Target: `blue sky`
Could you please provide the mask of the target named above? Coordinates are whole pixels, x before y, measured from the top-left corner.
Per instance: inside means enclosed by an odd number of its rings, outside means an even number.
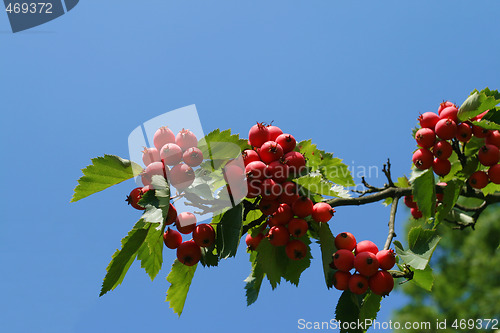
[[[123,199],[133,185],[129,181],[74,204],[69,204],[74,185],[91,158],[107,153],[128,157],[127,136],[136,126],[162,113],[195,103],[205,131],[230,128],[245,135],[256,121],[274,122],[300,140],[311,138],[322,149],[332,152],[351,166],[381,166],[390,156],[394,175],[409,174],[414,143],[410,135],[419,112],[434,111],[444,98],[461,103],[473,88],[500,88],[498,25],[498,1],[383,2],[363,1],[145,1],[141,2],[107,1],[83,1],[71,12],[47,24],[22,33],[11,34],[5,11],[0,14],[0,132],[3,157],[1,177],[6,188],[1,192],[0,235],[1,273],[0,324],[4,332],[133,332],[153,330],[164,332],[297,332],[297,320],[324,321],[334,317],[334,309],[340,292],[325,289],[318,246],[313,248],[314,262],[304,274],[299,288],[284,284],[274,291],[265,282],[258,301],[247,309],[243,289],[250,267],[243,245],[237,258],[225,261],[218,269],[198,269],[182,316],[179,320],[164,301],[168,284],[165,279],[175,252],[166,252],[164,268],[153,283],[136,262],[120,287],[101,298],[97,297],[109,258],[140,215],[125,205]],[[334,233],[351,230],[359,240],[370,239],[383,246],[389,210],[378,203],[366,206],[340,208],[331,223]],[[391,312],[406,301],[397,293],[383,301],[379,320],[389,320]],[[400,231],[408,213],[401,205],[396,227]],[[382,174],[368,179],[375,185],[383,185]]]

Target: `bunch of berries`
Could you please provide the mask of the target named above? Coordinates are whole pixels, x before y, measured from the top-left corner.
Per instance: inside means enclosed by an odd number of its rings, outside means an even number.
[[[387,270],[391,269],[395,264],[395,255],[393,250],[385,250],[379,251],[377,247],[373,242],[366,240],[357,243],[355,237],[350,233],[344,232],[337,235],[335,239],[335,245],[338,250],[333,255],[333,260],[330,266],[337,270],[333,276],[333,284],[336,289],[341,290],[349,290],[353,293],[361,295],[370,290],[377,295],[386,296],[391,292],[394,286],[394,279]],[[349,272],[354,268],[355,270],[354,275]]]
[[[414,199],[413,195],[409,195],[404,197],[404,202],[407,207],[410,208],[411,214],[414,219],[418,219],[422,218],[423,214],[422,213],[419,209],[417,203]],[[436,207],[443,202],[444,194],[442,193],[437,193],[436,196]],[[448,184],[442,182],[436,185],[445,186]]]
[[[266,126],[259,122],[249,130],[249,143],[254,149],[242,151],[248,188],[247,198],[261,197],[258,205],[263,214],[267,217],[267,221],[256,236],[247,235],[246,240],[247,245],[250,250],[255,250],[263,238],[267,237],[273,246],[285,246],[287,256],[293,260],[300,260],[307,255],[308,248],[299,238],[306,234],[309,227],[305,218],[311,216],[314,221],[324,223],[330,220],[335,211],[331,206],[323,202],[314,203],[309,197],[299,195],[298,186],[289,179],[300,175],[306,168],[306,162],[304,156],[296,150],[296,139],[290,134],[284,134],[280,128],[272,125]]]
[[[483,166],[488,167],[487,172],[481,170],[477,171],[471,175],[468,181],[471,186],[477,189],[484,188],[490,181],[496,184],[500,184],[500,167],[498,163],[500,160],[500,133],[496,130],[487,130],[478,125],[472,124],[472,121],[480,122],[488,110],[468,121],[460,122],[457,115],[458,111],[457,106],[447,100],[439,105],[438,114],[431,112],[426,112],[418,117],[421,127],[416,133],[415,138],[417,143],[421,148],[414,152],[412,159],[415,166],[422,171],[431,168],[437,175],[442,177],[447,175],[451,169],[451,164],[449,160],[453,152],[453,143],[458,147],[460,141],[464,146],[473,137],[485,140],[484,144],[478,151],[477,156],[479,161]]]

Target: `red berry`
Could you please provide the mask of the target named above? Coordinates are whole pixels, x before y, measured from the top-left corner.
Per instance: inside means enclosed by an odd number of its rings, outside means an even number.
[[[282,147],[285,154],[294,150],[296,146],[296,141],[294,137],[290,134],[281,134],[281,135],[277,137],[275,141]]]
[[[372,292],[376,294],[381,296],[385,296],[389,294],[392,290],[394,286],[394,280],[390,273],[384,270],[378,272],[369,278],[369,286]]]
[[[450,143],[446,141],[442,140],[444,141],[439,141],[434,144],[433,151],[434,156],[440,159],[446,160],[452,155],[453,149]]]
[[[265,142],[269,141],[270,134],[268,128],[262,123],[257,123],[257,124],[251,127],[249,133],[249,141],[251,146],[257,147],[261,147]]]
[[[489,130],[483,128],[476,125],[472,125],[472,133],[473,133],[475,137],[480,138],[484,138],[488,136],[490,132]]]
[[[455,122],[453,120],[445,118],[440,120],[436,123],[435,130],[436,135],[440,138],[444,140],[449,140],[455,137],[457,132],[457,126]]]
[[[287,204],[284,203],[279,205],[278,209],[276,211],[272,216],[272,226],[279,225],[286,225],[293,217],[293,215],[292,208]]]
[[[482,165],[486,166],[490,166],[494,165],[498,163],[500,159],[500,152],[499,148],[493,145],[485,144],[487,145],[485,145],[479,149],[478,156],[479,161]]]
[[[223,171],[224,177],[227,183],[231,186],[240,186],[244,185],[246,180],[245,177],[245,172],[237,163],[229,162],[224,167]]]
[[[281,184],[277,183],[272,179],[264,179],[261,184],[262,192],[261,194],[263,199],[269,200],[273,200],[278,198],[282,191],[281,188]]]
[[[333,285],[336,289],[341,290],[347,290],[349,287],[349,281],[352,275],[348,272],[338,271],[333,275]]]
[[[213,228],[210,224],[202,223],[204,224],[197,225],[193,232],[192,237],[193,235],[193,239],[198,246],[203,247],[210,247],[215,241],[215,232]]]
[[[247,234],[245,241],[249,250],[252,251],[256,250],[258,246],[264,237],[264,236],[261,232],[254,237],[251,236],[251,234]]]
[[[299,238],[306,234],[308,227],[307,221],[303,219],[297,218],[293,218],[289,221],[288,225],[288,229],[291,235],[295,237]]]
[[[167,230],[163,235],[164,242],[167,247],[171,249],[175,249],[179,247],[179,246],[182,242],[182,236],[178,231],[167,228]]]
[[[333,259],[335,267],[339,270],[347,272],[351,270],[354,266],[354,263],[355,259],[354,255],[351,251],[344,249],[340,249],[333,255]]]
[[[463,142],[467,142],[471,139],[472,135],[472,129],[470,125],[466,123],[462,123],[457,126],[457,132],[456,137],[459,141]]]
[[[277,210],[280,206],[279,202],[276,200],[268,200],[262,199],[259,203],[259,208],[264,215],[271,215],[275,212],[277,211]]]
[[[182,149],[177,145],[173,143],[168,143],[161,148],[160,153],[160,157],[163,162],[168,165],[173,166],[181,162],[183,157]]]
[[[259,155],[256,151],[248,149],[242,152],[242,156],[244,163],[245,166],[252,162],[256,161],[260,161],[260,159]]]
[[[445,108],[453,106],[456,107],[456,105],[449,101],[445,101],[441,103],[440,104],[440,105],[438,109],[438,114],[442,114],[441,113]]]
[[[295,215],[301,218],[307,217],[313,213],[313,203],[308,197],[302,196],[297,200],[293,203],[292,208],[294,215]]]
[[[163,146],[168,143],[175,143],[175,137],[174,133],[167,127],[166,126],[159,128],[155,133],[153,139],[154,146],[156,147],[159,152]]]
[[[358,243],[357,244],[355,248],[355,254],[358,255],[359,253],[366,252],[370,252],[376,255],[379,251],[377,246],[371,241],[367,240],[365,240]]]
[[[306,164],[304,156],[300,153],[298,152],[292,151],[285,154],[284,157],[285,162],[288,164],[290,174],[296,176],[301,174],[305,168]]]
[[[150,164],[149,164],[146,168],[141,174],[141,179],[143,184],[146,185],[153,185],[151,184],[152,180],[152,177],[155,175],[165,176],[166,174],[168,177],[169,170],[168,172],[168,167],[166,166],[161,162],[154,162]]]
[[[184,151],[188,150],[188,149],[193,147],[197,147],[198,143],[198,142],[197,138],[195,134],[189,130],[185,129],[182,129],[177,135],[175,139],[175,143]]]
[[[454,121],[456,124],[458,121],[458,116],[457,118],[458,110],[455,106],[450,106],[445,108],[444,108],[439,115],[441,119],[450,119]]]
[[[417,208],[411,208],[411,214],[414,219],[418,219],[422,218],[423,215],[421,211]]]
[[[470,176],[468,181],[469,183],[473,188],[480,189],[484,188],[488,183],[489,179],[487,174],[483,171],[476,171]]]
[[[281,225],[276,225],[278,226],[273,226],[269,231],[268,236],[269,242],[274,246],[283,246],[287,244],[289,240],[289,234],[288,230],[285,226]]]
[[[421,128],[416,132],[415,137],[416,140],[418,145],[423,148],[429,148],[433,146],[435,142],[436,137],[434,132],[433,129],[427,128]]]
[[[177,249],[177,259],[183,264],[188,266],[192,266],[198,263],[201,258],[201,248],[192,240],[190,240],[185,242],[181,243]]]
[[[416,150],[412,157],[413,162],[416,167],[421,170],[425,170],[430,168],[432,166],[433,160],[433,154],[427,149],[423,148]]]
[[[317,222],[327,223],[333,216],[335,212],[335,209],[333,208],[328,204],[324,202],[320,202],[313,205],[312,218]]]
[[[167,214],[166,221],[165,220],[166,225],[169,225],[173,223],[177,220],[177,211],[175,207],[174,207],[171,202],[169,205],[169,209]]]
[[[266,170],[266,175],[271,178],[275,181],[279,183],[282,183],[286,181],[289,175],[289,168],[287,164],[283,161],[281,160],[277,160],[279,161],[274,161],[269,164]]]
[[[496,164],[496,165],[491,166],[488,171],[488,176],[490,181],[496,184],[500,184],[500,164]]]
[[[171,170],[169,179],[171,184],[178,190],[183,190],[188,187],[192,184],[195,178],[195,173],[191,167],[183,163],[174,166]]]
[[[432,112],[426,112],[422,114],[421,114],[418,119],[422,128],[429,128],[433,130],[436,124],[440,119],[438,115]]]
[[[261,161],[256,161],[249,163],[245,168],[245,172],[248,180],[261,180],[265,178],[265,174],[267,166]]]
[[[360,295],[364,294],[367,291],[369,287],[367,278],[359,274],[353,274],[349,280],[349,289],[352,293]]]
[[[285,251],[288,257],[289,258],[293,260],[299,260],[303,258],[307,255],[308,251],[307,247],[302,241],[298,240],[291,240],[286,244]]]
[[[282,130],[278,127],[273,125],[268,125],[267,127],[269,134],[269,141],[276,141],[276,139],[279,135],[283,134]]]
[[[409,208],[417,208],[417,204],[414,200],[413,202],[413,195],[409,196],[405,196],[404,198],[404,201],[405,205]]]
[[[261,146],[259,151],[259,155],[261,159],[264,163],[268,164],[279,159],[284,155],[283,148],[277,143],[273,141],[267,141]]]
[[[260,195],[262,191],[261,188],[261,181],[257,179],[258,180],[250,180],[250,178],[247,182],[247,193],[246,197],[249,198],[254,198]]]
[[[376,255],[370,252],[362,252],[357,254],[354,260],[354,268],[361,274],[367,277],[374,275],[378,271],[379,265]]]
[[[335,247],[338,249],[343,249],[351,251],[355,249],[356,245],[356,240],[355,238],[351,233],[347,232],[343,232],[338,234],[335,238]]]
[[[486,138],[485,143],[487,144],[497,146],[495,147],[500,148],[500,133],[498,130],[494,130],[493,132],[492,130]]]
[[[144,148],[143,153],[142,159],[145,166],[147,166],[152,163],[155,162],[160,162],[160,156],[158,150],[155,148]]]
[[[382,250],[377,253],[376,256],[379,263],[380,268],[384,270],[388,270],[392,268],[395,264],[396,260],[394,251],[391,249],[387,250]]]
[[[290,181],[286,181],[288,182],[282,183],[282,192],[278,200],[281,202],[286,203],[291,206],[299,197],[297,189],[296,184]]]
[[[447,175],[450,172],[451,168],[451,164],[449,160],[436,158],[433,162],[433,170],[437,175],[442,177]]]
[[[188,149],[183,153],[183,159],[186,164],[192,167],[196,167],[200,165],[202,163],[203,159],[203,154],[201,150],[196,147],[192,147]]]
[[[143,194],[142,187],[136,187],[138,188],[134,188],[127,197],[125,201],[134,208],[138,210],[144,210],[146,209],[138,204],[138,203],[140,199],[141,199]]]
[[[180,233],[184,234],[188,234],[194,231],[196,227],[196,223],[197,223],[196,217],[193,213],[187,212],[183,212],[179,214],[178,215],[176,221],[176,226]]]

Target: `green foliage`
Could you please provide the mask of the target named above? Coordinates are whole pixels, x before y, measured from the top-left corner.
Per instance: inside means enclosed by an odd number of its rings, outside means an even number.
[[[142,171],[142,167],[132,161],[124,159],[114,155],[105,155],[102,157],[98,157],[91,160],[92,164],[81,170],[84,175],[78,180],[78,184],[74,190],[74,194],[70,202],[75,202],[90,195],[101,191],[109,187],[130,179]]]
[[[434,281],[434,277],[432,268],[428,265],[423,270],[417,269],[414,270],[413,280],[412,278],[411,282],[428,291],[431,291]]]
[[[428,169],[423,171],[414,168],[412,174],[411,182],[414,200],[417,204],[420,210],[425,218],[432,217],[434,216],[435,212],[436,197],[435,192],[435,182],[434,175],[432,169]]]
[[[424,229],[421,227],[415,227],[410,230],[408,237],[409,241],[409,248],[404,251],[402,244],[398,241],[393,242],[397,253],[404,263],[405,263],[416,269],[425,269],[441,237],[437,235],[435,230]]]
[[[474,90],[468,98],[464,102],[460,107],[458,114],[458,118],[462,121],[468,120],[477,115],[485,111],[493,108],[500,103],[500,94],[496,91],[492,91],[486,88],[479,92],[478,90]]]
[[[141,261],[141,267],[145,269],[146,273],[150,276],[152,282],[156,276],[161,269],[163,260],[162,253],[164,245],[163,238],[163,228],[160,226],[151,225],[148,229],[148,233],[144,241],[137,254],[137,259]]]
[[[375,320],[380,309],[382,297],[371,292],[368,292],[362,302],[360,310],[359,317],[360,321],[363,322],[371,321]],[[365,327],[365,333],[369,327]]]
[[[436,215],[435,224],[436,225],[442,222],[448,215],[454,206],[458,199],[461,190],[465,182],[462,180],[457,179],[446,182],[447,184],[444,189],[443,194],[443,202],[438,206]]]
[[[335,317],[338,322],[353,323],[363,322],[376,319],[378,311],[380,310],[380,304],[382,297],[369,292],[363,296],[356,295],[348,291],[344,291],[339,299],[335,313],[336,317]],[[369,327],[364,327],[364,329],[347,329],[342,326],[340,332],[359,333],[367,331]]]
[[[259,294],[261,285],[264,277],[264,273],[261,266],[257,261],[257,251],[251,251],[250,256],[250,261],[252,265],[252,270],[250,274],[244,281],[246,283],[245,290],[246,288],[247,307],[254,303],[257,299]]]
[[[224,259],[235,256],[236,254],[241,236],[241,231],[243,223],[243,206],[240,202],[240,204],[226,211],[225,213],[215,216],[212,221],[212,225],[215,225],[216,229],[216,247],[219,258]]]
[[[220,129],[216,129],[208,134],[203,138],[199,140],[198,147],[202,152],[205,159],[211,160],[203,166],[205,169],[216,170],[220,168],[229,160],[235,158],[240,154],[242,150],[250,148],[250,147],[245,139],[240,139],[238,134],[232,134],[230,129],[220,131]],[[232,143],[234,145],[228,145],[228,143]]]
[[[171,284],[167,292],[166,301],[169,302],[170,307],[176,313],[180,316],[182,313],[189,289],[197,267],[197,265],[187,266],[175,259],[170,272],[167,277],[167,281]]]
[[[317,176],[306,175],[299,178],[295,179],[295,182],[299,185],[305,188],[310,192],[322,195],[334,197],[340,196],[338,192],[332,190],[333,184],[326,180],[321,176],[317,175]]]
[[[317,232],[319,237],[318,242],[320,246],[322,257],[323,268],[325,279],[326,284],[328,289],[332,288],[333,284],[333,275],[336,271],[329,266],[332,260],[332,256],[337,250],[334,242],[335,238],[331,231],[330,226],[326,223],[319,223]]]
[[[121,242],[122,248],[113,254],[112,259],[107,268],[107,273],[104,279],[99,297],[103,295],[109,291],[115,289],[123,280],[126,273],[137,255],[138,251],[146,239],[151,224],[147,223],[147,224],[141,220],[136,223],[134,227]]]

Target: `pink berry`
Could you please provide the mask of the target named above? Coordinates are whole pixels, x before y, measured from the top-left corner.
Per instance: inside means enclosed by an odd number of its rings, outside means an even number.
[[[142,159],[145,166],[147,166],[152,163],[155,162],[160,162],[160,156],[158,150],[155,148],[144,148],[143,153]]]
[[[141,178],[144,185],[151,185],[152,177],[155,175],[165,176],[166,174],[168,177],[168,167],[164,166],[165,165],[161,162],[154,162],[150,164],[146,167],[146,168],[141,175]]]
[[[175,143],[175,137],[174,133],[167,127],[166,126],[159,128],[155,133],[153,139],[154,145],[157,149],[159,152],[163,146],[168,143]]]
[[[182,151],[180,147],[174,143],[168,143],[161,148],[160,153],[160,157],[163,162],[168,165],[172,166],[177,164],[181,162],[182,158]]]
[[[192,184],[195,178],[195,173],[191,167],[183,163],[174,166],[171,170],[169,179],[171,184],[178,190],[183,190],[188,187]]]
[[[201,150],[196,147],[192,147],[188,149],[183,153],[183,159],[186,164],[192,167],[196,167],[200,165],[202,163],[203,159],[203,154]]]
[[[177,135],[175,139],[175,143],[184,151],[188,150],[188,149],[193,147],[197,147],[198,143],[198,141],[195,135],[192,131],[186,129],[182,129]]]

